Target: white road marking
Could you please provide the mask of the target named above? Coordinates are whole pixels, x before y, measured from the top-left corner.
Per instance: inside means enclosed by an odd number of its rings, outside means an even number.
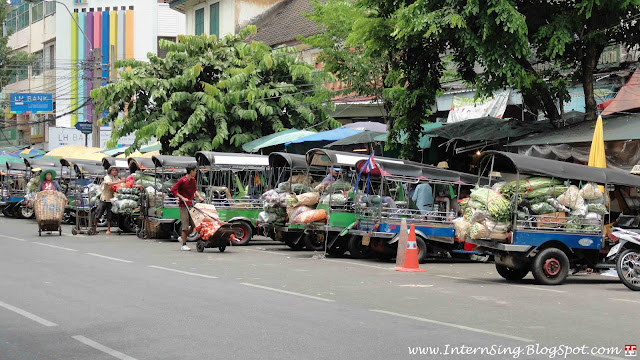
[[[406,284],[402,285],[397,285],[400,287],[417,287],[424,288],[433,287],[433,285],[415,284]]]
[[[116,261],[127,263],[132,263],[132,261],[122,259],[113,257],[106,256],[98,254],[92,253],[86,253],[89,255],[102,258],[111,260]]]
[[[383,310],[371,309],[370,311],[394,316],[404,318],[440,325],[446,326],[450,327],[474,332],[496,336],[519,341],[528,342],[534,342],[534,340],[495,332],[466,326],[444,322],[436,320],[429,319],[408,315],[392,312],[387,311]]]
[[[611,300],[627,302],[637,303],[640,304],[640,301],[636,300],[623,299],[615,298],[610,298]]]
[[[394,267],[388,267],[372,265],[359,263],[355,262],[338,260],[336,259],[326,259],[326,258],[323,260],[334,262],[360,266],[374,268],[386,270],[393,270],[396,268]]]
[[[0,237],[2,237],[14,240],[25,242],[27,242],[27,240],[19,238],[18,238],[4,235],[0,235]]]
[[[318,297],[300,293],[274,288],[258,285],[250,283],[240,283],[243,285],[262,289],[292,295],[321,301],[330,302],[335,302],[335,300]]]
[[[160,269],[173,272],[194,276],[205,278],[213,279],[217,279],[219,277],[196,273],[185,271],[169,268],[158,266],[153,265],[149,265],[150,268]]]
[[[35,244],[46,246],[54,248],[68,251],[72,251],[77,252],[78,250],[70,248],[63,247],[50,244],[43,243],[39,242],[32,242]]]
[[[132,357],[105,346],[85,337],[80,335],[72,336],[72,338],[78,341],[95,349],[103,352],[115,358],[123,360],[137,360]]]
[[[0,301],[0,306],[5,308],[16,313],[48,327],[53,327],[58,325],[54,323],[33,314],[21,309],[5,303]]]
[[[436,276],[445,278],[449,278],[458,280],[462,280],[478,282],[487,283],[497,285],[505,285],[523,288],[534,290],[551,292],[560,293],[564,293],[567,291],[551,289],[545,287],[539,286],[541,287],[533,286],[521,285],[510,283],[498,283],[491,281],[476,279],[459,277],[444,275],[436,275]]]
[[[291,256],[291,254],[285,253],[281,253],[272,251],[264,250],[248,249],[244,249],[242,250],[249,251],[264,253],[268,253],[283,256]]]

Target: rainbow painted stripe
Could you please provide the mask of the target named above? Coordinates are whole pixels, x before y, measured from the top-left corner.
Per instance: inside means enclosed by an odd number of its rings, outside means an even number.
[[[134,55],[134,10],[113,10],[111,11],[99,11],[91,12],[79,11],[72,15],[92,43],[88,42],[77,28],[75,21],[71,20],[71,59],[77,66],[72,67],[71,98],[71,109],[76,109],[89,98],[92,87],[93,70],[88,66],[81,66],[91,59],[95,48],[100,48],[102,53],[101,70],[105,85],[111,77],[117,77],[117,74],[110,74],[110,65],[113,60],[132,59]],[[71,126],[75,126],[76,122],[93,122],[93,107],[89,104],[71,115]],[[77,4],[86,4],[86,0],[73,0]]]

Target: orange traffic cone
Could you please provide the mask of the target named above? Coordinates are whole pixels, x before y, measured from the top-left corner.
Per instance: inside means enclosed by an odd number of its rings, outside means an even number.
[[[419,251],[417,245],[415,231],[415,226],[411,225],[408,239],[407,244],[404,263],[402,267],[396,267],[395,270],[405,272],[423,272],[427,270],[419,269],[419,264],[418,255]]]

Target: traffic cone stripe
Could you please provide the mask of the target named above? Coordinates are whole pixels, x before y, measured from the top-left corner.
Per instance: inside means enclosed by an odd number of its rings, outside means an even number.
[[[419,253],[416,240],[415,230],[415,226],[411,225],[409,233],[409,238],[407,242],[406,253],[403,266],[401,268],[397,267],[396,270],[406,272],[421,272],[426,271],[419,268],[419,262],[418,255]]]

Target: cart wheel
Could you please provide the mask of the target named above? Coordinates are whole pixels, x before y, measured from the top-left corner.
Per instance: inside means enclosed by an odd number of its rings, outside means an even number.
[[[91,227],[88,231],[88,235],[94,235],[96,234],[96,230],[92,228]]]
[[[41,229],[39,229],[38,232],[39,236],[41,236]]]
[[[202,240],[198,240],[196,246],[197,251],[199,252],[203,252],[205,248],[204,243]]]
[[[219,249],[220,252],[224,252],[226,249],[226,245],[222,245],[224,246],[220,246]]]
[[[78,233],[76,228],[74,227],[72,230],[72,235],[77,235]]]
[[[63,236],[62,235],[61,225],[59,228],[59,236]]]

